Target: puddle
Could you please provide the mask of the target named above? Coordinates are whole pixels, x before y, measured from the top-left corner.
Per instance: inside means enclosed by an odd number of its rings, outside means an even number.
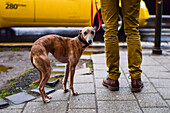
[[[93,51],[89,50],[86,50],[88,51],[84,51],[82,55],[87,55],[100,54],[105,52],[102,50],[98,51],[100,50],[96,51],[91,50]]]
[[[83,55],[91,55],[95,53],[91,52],[83,52],[82,56]]]
[[[58,78],[51,77],[51,79],[50,77],[48,81],[54,81],[58,79]]]
[[[10,72],[7,70],[15,68],[13,67],[7,67],[3,65],[0,65],[0,75],[2,71],[3,72],[7,72],[5,73]]]
[[[51,76],[54,76],[59,74],[64,75],[64,72],[62,72],[52,71]]]

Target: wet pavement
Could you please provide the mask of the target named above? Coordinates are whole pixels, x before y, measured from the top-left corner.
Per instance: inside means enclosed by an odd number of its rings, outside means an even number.
[[[143,49],[143,60],[142,67],[143,71],[142,75],[142,79],[144,83],[144,89],[139,93],[131,93],[130,86],[131,82],[128,76],[127,52],[126,49],[120,49],[120,67],[121,75],[119,80],[120,82],[120,91],[111,91],[102,85],[102,80],[106,77],[107,73],[106,61],[104,53],[98,54],[93,54],[86,56],[82,56],[82,58],[91,59],[93,63],[93,73],[90,75],[89,68],[77,69],[74,80],[75,80],[74,85],[75,91],[77,91],[81,94],[77,96],[73,96],[71,92],[66,93],[62,90],[57,90],[49,95],[53,97],[50,103],[46,104],[43,104],[42,99],[38,98],[34,100],[17,105],[10,106],[4,109],[0,109],[0,113],[14,112],[15,113],[34,113],[32,112],[41,113],[55,113],[53,112],[62,113],[109,113],[114,112],[118,113],[122,112],[145,113],[154,113],[152,112],[161,113],[170,113],[170,54],[168,50],[164,50],[162,55],[152,55],[152,49]],[[11,65],[7,65],[9,66],[16,67]]]
[[[1,79],[0,85],[0,89],[2,89],[7,82],[7,81],[12,79],[13,78],[17,77],[25,73],[25,71],[30,69],[33,68],[33,67],[30,61],[30,52],[28,51],[4,51],[0,52],[0,81]]]

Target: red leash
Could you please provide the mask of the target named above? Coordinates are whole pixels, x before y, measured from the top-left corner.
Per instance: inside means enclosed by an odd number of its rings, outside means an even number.
[[[101,26],[101,21],[99,12],[97,7],[97,3],[96,0],[95,0],[95,4],[98,17],[98,21],[99,25],[97,30],[96,31],[96,32],[100,30]],[[93,0],[91,0],[91,26],[93,26]]]

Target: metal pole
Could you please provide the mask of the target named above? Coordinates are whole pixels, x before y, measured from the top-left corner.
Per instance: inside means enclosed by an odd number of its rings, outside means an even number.
[[[154,45],[155,43],[154,48],[152,52],[154,54],[162,54],[162,51],[160,46],[161,42],[161,35],[162,21],[162,14],[163,4],[163,0],[156,0],[156,12],[155,27],[155,40]]]

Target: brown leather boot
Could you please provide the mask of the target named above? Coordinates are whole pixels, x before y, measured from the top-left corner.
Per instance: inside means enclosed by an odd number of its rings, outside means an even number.
[[[131,79],[131,91],[134,92],[140,92],[143,87],[143,82],[142,84],[141,78],[139,79]]]
[[[110,79],[109,77],[103,80],[103,85],[107,87],[108,87],[109,90],[114,91],[118,91],[119,89],[119,81],[117,80]]]

